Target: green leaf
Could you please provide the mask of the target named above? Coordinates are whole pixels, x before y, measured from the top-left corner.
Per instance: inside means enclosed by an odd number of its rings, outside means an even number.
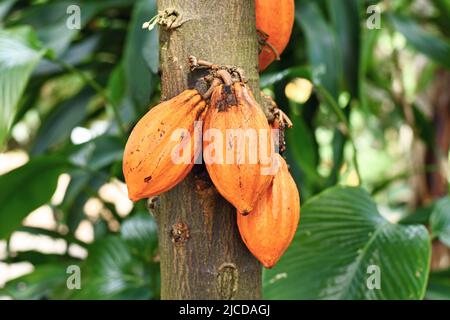
[[[323,192],[306,203],[302,209],[299,229],[292,244],[275,268],[265,272],[264,283],[265,297],[271,299],[421,299],[424,295],[430,261],[430,240],[426,228],[422,226],[407,226],[391,224],[380,215],[375,204],[367,193],[362,188],[334,187]],[[367,284],[374,284],[371,266],[379,269],[380,288],[369,289]]]
[[[146,265],[140,260],[134,258],[129,248],[124,240],[116,236],[109,236],[93,244],[89,252],[89,256],[82,268],[81,277],[81,284],[82,290],[75,291],[70,298],[79,299],[148,299],[154,294],[151,290],[150,277],[146,269]]]
[[[154,46],[154,38],[157,33],[156,29],[150,31],[142,29],[142,24],[150,18],[157,14],[156,0],[140,0],[135,5],[133,11],[132,19],[129,26],[124,54],[123,63],[125,73],[127,89],[127,94],[134,105],[137,112],[140,113],[148,108],[150,97],[157,82],[156,76],[151,72],[151,68],[154,68],[154,61],[149,62],[150,57],[149,50],[159,50],[159,46]],[[156,59],[156,54],[153,54],[153,58]]]
[[[445,244],[450,247],[450,197],[448,196],[439,200],[434,206],[433,211],[430,218],[430,226],[432,231],[432,235],[439,238],[439,240]]]
[[[293,78],[298,77],[309,79],[311,79],[311,69],[307,66],[301,66],[297,67],[294,67],[275,72],[271,73],[264,73],[260,78],[260,87],[267,87],[271,85],[275,84],[285,79]]]
[[[0,150],[7,139],[8,134],[16,113],[19,100],[25,88],[29,78],[33,70],[43,55],[45,51],[36,45],[36,39],[32,30],[26,26],[21,28],[8,30],[0,30],[0,125]]]
[[[397,15],[392,13],[388,15],[389,19],[397,31],[403,34],[411,45],[418,51],[426,55],[431,59],[447,68],[450,68],[450,42],[447,40],[431,33],[427,31],[414,20],[408,17]]]
[[[99,188],[110,180],[110,175],[103,171],[97,170],[83,170],[78,169],[74,170],[70,170],[69,173],[71,178],[62,202],[57,209],[63,212],[62,222],[68,226],[69,235],[73,236],[81,221],[86,218],[85,215],[84,208],[87,201],[92,197],[96,197]]]
[[[316,145],[313,136],[302,117],[299,115],[291,114],[290,118],[294,126],[286,131],[287,144],[289,147],[289,151],[304,172],[308,181],[311,182],[317,182],[321,179],[317,171],[317,166],[318,162],[317,155],[315,151]]]
[[[338,97],[340,85],[340,79],[342,71],[341,60],[339,56],[339,52],[335,35],[330,27],[325,20],[316,2],[314,1],[301,2],[296,8],[296,17],[300,24],[304,32],[307,41],[309,61],[312,67],[312,72],[315,83],[319,83],[323,86],[336,98]]]
[[[447,37],[450,36],[450,1],[448,0],[432,0],[433,5],[436,7],[438,16],[436,19],[437,24],[440,28],[441,30]]]
[[[35,267],[34,271],[28,274],[12,280],[8,281],[1,290],[0,294],[4,293],[12,298],[21,300],[26,299],[39,299],[48,297],[56,286],[60,285],[65,282],[67,275],[65,266],[58,264],[49,264],[47,265],[42,265]]]
[[[368,71],[371,67],[373,63],[374,49],[378,38],[380,34],[380,30],[376,29],[371,30],[366,28],[362,33],[362,44],[360,61],[359,70],[359,96],[360,102],[364,110],[368,110],[368,92],[366,82],[366,76]]]
[[[445,270],[432,272],[431,271],[429,278],[428,285],[426,293],[426,299],[433,300],[450,300],[450,269]]]
[[[29,6],[21,14],[20,18],[16,23],[31,25],[37,32],[39,39],[44,43],[46,47],[52,49],[56,56],[60,56],[64,54],[72,41],[76,39],[81,29],[75,28],[68,28],[67,23],[69,17],[73,17],[73,13],[67,13],[67,9],[72,5],[77,5],[80,9],[80,27],[84,28],[88,23],[92,19],[99,13],[104,10],[115,6],[120,7],[132,5],[132,1],[112,0],[95,1],[85,0],[64,0],[60,1],[50,1]]]
[[[12,7],[16,1],[17,0],[3,0],[1,4],[0,2],[0,27],[1,25],[2,19],[7,15],[9,11]]]
[[[353,96],[358,95],[358,84],[360,52],[360,32],[361,28],[360,13],[361,1],[357,0],[340,1],[328,0],[327,2],[332,19],[333,27],[336,33],[336,37],[338,45],[337,47],[340,51],[344,73],[344,77],[346,80],[347,87]]]
[[[153,218],[147,213],[137,213],[124,221],[121,227],[121,237],[128,243],[130,247],[134,248],[136,255],[142,255],[144,259],[151,259],[157,248],[158,241],[157,236],[157,227]]]
[[[86,167],[91,170],[97,171],[112,164],[113,162],[122,160],[123,150],[124,146],[122,140],[116,136],[104,135],[78,146],[76,151],[71,154],[71,160],[79,166],[82,167]]]
[[[422,224],[426,225],[429,223],[430,217],[434,209],[435,203],[432,203],[426,206],[417,208],[417,209],[400,220],[399,223],[404,224]]]
[[[110,136],[106,135],[92,141],[95,146],[91,155],[88,165],[92,170],[98,170],[108,166],[115,162],[122,162],[124,145],[122,140],[115,136]]]
[[[21,225],[22,220],[31,212],[41,206],[49,202],[56,188],[58,178],[69,166],[66,160],[52,156],[46,156],[32,159],[26,164],[1,176],[0,177],[0,239],[5,239],[17,228]]]
[[[75,44],[68,48],[60,58],[64,63],[71,66],[75,66],[79,64],[85,60],[96,50],[100,40],[100,35],[96,34],[89,37],[80,42]],[[49,75],[65,71],[60,64],[49,60],[44,59],[38,65],[33,73],[34,78],[36,76]]]
[[[53,111],[40,127],[31,147],[31,154],[34,155],[42,154],[50,148],[56,145],[64,142],[69,139],[72,131],[78,124],[79,126],[87,116],[88,105],[94,94],[93,90],[86,88],[72,98],[64,101],[58,106]]]

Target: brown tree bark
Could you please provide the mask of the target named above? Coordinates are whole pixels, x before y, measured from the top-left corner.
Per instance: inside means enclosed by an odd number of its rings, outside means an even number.
[[[443,70],[438,70],[436,74],[436,79],[431,93],[432,117],[434,132],[434,148],[429,148],[426,153],[425,158],[425,162],[427,166],[433,168],[433,170],[425,174],[426,192],[424,196],[424,202],[429,202],[440,198],[448,194],[447,170],[450,141],[450,72]],[[437,239],[433,241],[431,265],[431,270],[447,269],[450,265],[450,249],[444,244]]]
[[[197,165],[189,176],[178,186],[165,194],[155,203],[155,215],[158,223],[161,267],[161,299],[257,299],[261,297],[261,267],[245,247],[237,230],[235,209],[218,194],[208,177],[203,166]],[[158,0],[158,9],[175,13],[167,20],[176,19],[175,28],[171,29],[160,27],[160,55],[162,100],[168,99],[178,94],[195,83],[197,75],[189,73],[188,56],[192,55],[218,64],[235,65],[243,68],[256,96],[259,96],[257,62],[258,51],[255,24],[254,1],[230,0]]]

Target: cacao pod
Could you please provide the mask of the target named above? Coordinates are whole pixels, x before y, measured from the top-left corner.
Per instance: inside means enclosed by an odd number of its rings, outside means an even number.
[[[295,8],[294,0],[280,0],[276,1],[270,0],[255,0],[256,22],[256,26],[258,30],[267,36],[266,42],[271,46],[265,46],[262,49],[259,55],[259,68],[261,72],[263,70],[278,57],[276,53],[280,55],[286,47],[289,41],[291,35],[294,22]],[[276,51],[276,52],[269,47],[273,47]]]
[[[135,201],[157,195],[170,189],[183,180],[193,167],[195,158],[200,154],[201,146],[195,149],[195,142],[193,137],[195,128],[194,123],[197,119],[202,121],[206,105],[197,90],[186,90],[177,96],[156,106],[144,115],[132,130],[124,150],[123,163],[123,171],[128,190],[129,199]]]
[[[271,186],[259,199],[256,206],[252,212],[246,216],[238,215],[237,220],[239,231],[244,242],[250,251],[266,268],[270,268],[274,266],[288,247],[294,236],[299,222],[300,214],[300,205],[299,194],[295,182],[289,172],[285,161],[278,153],[276,155],[279,167]]]
[[[258,198],[269,186],[273,178],[273,174],[267,173],[265,166],[270,167],[272,163],[272,147],[271,132],[266,117],[247,86],[239,81],[231,85],[219,85],[213,91],[210,104],[210,109],[205,117],[203,151],[206,168],[219,193],[243,214],[250,212],[253,208]]]

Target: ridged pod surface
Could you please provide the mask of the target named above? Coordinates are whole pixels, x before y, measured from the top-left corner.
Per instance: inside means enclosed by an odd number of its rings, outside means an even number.
[[[245,84],[238,82],[230,86],[226,85],[221,85],[215,88],[212,94],[209,110],[205,118],[204,131],[203,151],[205,164],[210,177],[220,194],[243,214],[250,212],[253,208],[259,196],[266,191],[274,176],[266,172],[267,167],[271,166],[272,147],[271,132],[266,117],[250,91]]]
[[[285,161],[278,153],[276,156],[279,164],[279,169],[275,175],[271,187],[262,195],[253,211],[247,216],[237,215],[237,222],[242,239],[252,254],[267,268],[271,268],[276,264],[288,247],[294,237],[299,222],[300,214],[300,204],[299,193],[297,188],[295,182],[289,172]]]
[[[132,131],[125,148],[123,159],[123,171],[128,190],[129,199],[135,201],[157,195],[172,188],[187,176],[193,167],[195,158],[201,150],[201,144],[199,148],[194,148],[194,121],[203,119],[206,105],[197,90],[186,90],[177,96],[154,107],[140,119]],[[183,149],[191,152],[182,152]]]
[[[256,20],[256,28],[269,36],[266,41],[281,55],[288,43],[291,35],[294,22],[295,10],[294,0],[280,0],[276,1],[270,0],[255,0]],[[276,59],[276,54],[267,45],[262,48],[262,50],[259,55],[259,68],[261,72]]]

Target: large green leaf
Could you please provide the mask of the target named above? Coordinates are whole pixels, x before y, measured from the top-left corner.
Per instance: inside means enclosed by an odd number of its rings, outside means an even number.
[[[362,37],[361,52],[360,56],[359,75],[359,99],[364,111],[365,110],[368,110],[368,92],[366,82],[366,77],[368,70],[372,67],[374,54],[374,48],[377,42],[377,40],[380,34],[380,30],[376,29],[371,30],[366,28],[362,32],[363,36]]]
[[[129,26],[123,61],[124,73],[126,79],[126,83],[127,96],[133,103],[139,114],[148,108],[150,97],[157,82],[156,76],[151,71],[159,63],[151,59],[159,59],[156,53],[150,54],[150,51],[158,51],[159,49],[154,40],[157,34],[157,29],[150,31],[142,29],[142,24],[157,14],[156,0],[140,0],[134,6],[132,19]]]
[[[59,59],[68,65],[73,66],[77,65],[84,61],[96,50],[98,45],[101,38],[99,34],[95,34],[69,47]],[[48,60],[42,60],[38,65],[33,73],[33,76],[41,76],[50,75],[61,72],[64,70],[62,66],[55,62]]]
[[[158,241],[157,240],[157,228],[154,219],[147,213],[137,213],[124,221],[121,227],[121,236],[135,252],[135,254],[140,256],[146,260],[151,260],[157,248]]]
[[[75,163],[81,167],[86,167],[90,170],[98,171],[101,169],[110,165],[114,162],[122,160],[124,144],[122,140],[116,136],[104,135],[77,146],[77,150],[74,150],[70,157],[73,163]]]
[[[0,150],[6,139],[16,113],[19,100],[25,88],[31,73],[41,58],[45,51],[39,48],[34,33],[30,28],[22,27],[22,28],[7,30],[0,30]]]
[[[41,154],[57,144],[65,142],[70,136],[73,128],[80,124],[87,117],[87,113],[89,102],[95,93],[90,88],[86,88],[70,99],[65,100],[59,105],[57,106],[40,127],[36,137],[33,142],[31,149],[31,154]]]
[[[4,17],[12,7],[17,0],[3,0],[0,4],[0,27],[2,23],[1,19],[2,21]]]
[[[323,86],[337,99],[340,87],[340,81],[342,70],[342,66],[336,39],[335,34],[325,20],[323,15],[320,10],[318,4],[314,1],[302,1],[296,9],[296,17],[300,24],[305,34],[307,42],[309,61],[312,67],[313,81],[319,83]]]
[[[299,230],[292,244],[276,267],[265,272],[264,286],[266,298],[275,299],[420,299],[424,296],[430,260],[430,238],[424,226],[408,226],[392,224],[384,219],[378,212],[375,204],[367,193],[362,188],[334,187],[309,200],[302,208]],[[373,270],[369,268],[379,269],[380,288],[369,289],[367,284],[372,283]]]
[[[286,132],[287,143],[289,147],[289,151],[298,163],[301,168],[304,172],[308,182],[312,183],[321,180],[321,179],[317,171],[318,159],[315,150],[317,146],[313,138],[313,134],[311,133],[304,120],[300,115],[292,114],[290,117],[293,123],[293,127]]]
[[[4,288],[0,289],[0,295],[4,294],[13,298],[22,300],[25,299],[37,299],[48,298],[51,294],[54,288],[64,283],[67,277],[65,266],[60,264],[44,264],[36,267],[31,273],[14,279],[5,284]]]
[[[104,0],[100,1],[84,0],[63,0],[61,1],[48,1],[30,6],[21,13],[19,20],[15,23],[30,25],[36,29],[40,40],[44,43],[46,47],[51,48],[57,56],[64,54],[66,50],[79,33],[81,29],[73,27],[68,28],[67,24],[69,18],[73,19],[77,13],[75,12],[67,12],[68,8],[73,5],[78,6],[80,10],[80,27],[83,28],[95,15],[104,10],[115,6],[120,7],[133,5],[133,1],[115,0]]]
[[[66,160],[50,156],[35,158],[31,160],[26,164],[1,176],[0,177],[0,240],[8,237],[16,228],[20,226],[23,219],[32,211],[49,202],[56,188],[58,178],[69,166]]]
[[[147,299],[152,297],[158,293],[152,292],[151,279],[143,261],[135,258],[124,240],[116,236],[109,236],[93,244],[89,252],[89,256],[82,268],[81,277],[81,289],[71,293],[71,298],[82,299]]]
[[[348,90],[355,96],[357,95],[359,82],[358,80],[359,70],[358,71],[360,56],[360,33],[361,29],[360,24],[360,10],[362,2],[358,0],[337,1],[333,0],[328,0],[327,2],[332,20],[333,26],[336,33],[336,40],[339,44],[337,47],[341,53],[344,76]]]
[[[450,69],[450,41],[433,34],[427,31],[413,19],[409,17],[393,14],[389,14],[389,18],[396,30],[403,34],[411,45],[420,52],[426,55],[431,59]]]
[[[438,201],[434,206],[433,211],[430,218],[430,225],[432,232],[433,236],[439,237],[439,240],[445,244],[450,247],[450,197],[448,196]]]

